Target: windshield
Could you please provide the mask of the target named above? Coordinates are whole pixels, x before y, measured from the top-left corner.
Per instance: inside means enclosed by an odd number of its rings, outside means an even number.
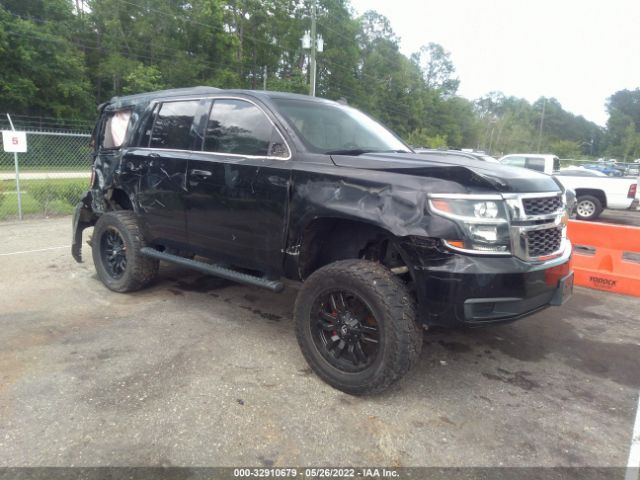
[[[280,113],[285,117],[301,138],[309,150],[315,153],[340,154],[357,154],[374,151],[384,151],[411,152],[410,148],[383,126],[358,110],[347,106],[293,99],[274,99],[273,101]]]

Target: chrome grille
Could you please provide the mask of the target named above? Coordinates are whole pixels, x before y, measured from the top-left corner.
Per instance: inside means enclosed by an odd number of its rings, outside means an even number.
[[[560,196],[555,196],[551,197],[525,198],[522,199],[524,210],[527,215],[546,215],[556,213],[562,206],[562,200]]]
[[[559,250],[562,240],[562,226],[545,229],[528,231],[526,234],[528,250],[528,255],[531,257],[537,257],[549,255]]]

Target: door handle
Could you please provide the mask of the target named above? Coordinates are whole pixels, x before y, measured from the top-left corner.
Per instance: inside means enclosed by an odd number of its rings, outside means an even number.
[[[204,177],[208,177],[212,176],[212,172],[210,171],[197,169],[194,169],[190,170],[191,175],[195,176]]]

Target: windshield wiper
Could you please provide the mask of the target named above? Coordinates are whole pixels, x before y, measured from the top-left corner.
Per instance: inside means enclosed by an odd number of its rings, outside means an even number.
[[[348,149],[328,151],[324,154],[335,155],[349,155],[358,156],[367,153],[411,153],[410,151],[404,150],[383,150],[369,149],[365,149],[359,148],[361,149]]]
[[[334,150],[325,152],[325,154],[332,155],[351,155],[356,156],[368,153],[376,152],[378,150],[364,149],[343,149],[341,150]]]

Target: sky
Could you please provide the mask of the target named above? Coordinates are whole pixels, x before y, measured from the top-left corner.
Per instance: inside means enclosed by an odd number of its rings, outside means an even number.
[[[524,98],[531,102],[542,96],[556,98],[566,110],[604,126],[608,117],[605,106],[606,99],[618,90],[640,88],[640,0],[361,0],[350,0],[357,14],[373,9],[389,18],[394,31],[401,39],[401,51],[407,56],[430,42],[440,43],[450,54],[461,82],[458,93],[466,98],[475,99],[491,91],[501,91],[507,95]]]

